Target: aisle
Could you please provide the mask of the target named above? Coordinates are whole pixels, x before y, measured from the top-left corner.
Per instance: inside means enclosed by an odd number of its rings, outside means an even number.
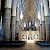
[[[0,50],[50,50],[50,47],[43,47],[36,45],[38,44],[32,43],[28,43],[26,44],[22,47],[14,48],[16,47],[12,48],[8,48],[10,47],[6,48],[5,46],[5,48],[1,47],[3,48],[0,48]]]

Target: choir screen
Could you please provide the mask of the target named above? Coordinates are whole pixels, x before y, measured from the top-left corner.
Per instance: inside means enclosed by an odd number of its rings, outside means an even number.
[[[20,34],[21,40],[26,40],[24,41],[31,40],[39,40],[39,31],[21,31],[21,36]]]

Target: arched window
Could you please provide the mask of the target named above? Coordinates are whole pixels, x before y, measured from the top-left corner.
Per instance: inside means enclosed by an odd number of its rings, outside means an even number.
[[[20,18],[22,21],[23,18],[23,14],[21,10]]]
[[[24,29],[26,26],[26,22],[24,22]]]

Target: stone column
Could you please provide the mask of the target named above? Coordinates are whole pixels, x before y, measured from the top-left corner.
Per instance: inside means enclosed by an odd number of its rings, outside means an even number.
[[[16,21],[16,33],[19,33],[19,21]]]
[[[28,22],[28,31],[29,29],[29,20]]]
[[[2,26],[2,12],[1,14],[1,28]]]
[[[39,39],[42,40],[42,24],[40,24],[40,34]]]
[[[45,21],[43,9],[43,3],[41,3],[41,15],[42,19],[41,17],[42,21],[42,40],[45,40]]]
[[[3,23],[4,27],[3,25],[4,29],[4,36],[5,38],[4,39],[8,41],[10,40],[10,27],[11,15],[11,8],[12,0],[5,0],[5,4],[4,11],[5,9],[4,15],[4,19]]]
[[[48,0],[43,0],[44,4],[44,9],[45,21],[46,33],[46,41],[49,41],[49,27],[48,16]]]
[[[26,27],[27,29],[27,25],[28,25],[26,21]]]
[[[42,21],[40,17],[40,40],[42,40]]]
[[[12,0],[12,41],[15,41],[15,31],[16,19],[16,0]]]
[[[22,30],[24,30],[24,21],[22,19]]]
[[[32,21],[33,29],[34,31],[35,29],[35,16]]]
[[[26,27],[28,30],[28,22],[26,20]]]
[[[1,14],[1,0],[0,1],[0,16]]]
[[[49,9],[50,7],[50,0],[49,1]]]
[[[45,21],[46,33],[46,41],[49,41],[49,25],[48,16],[45,16]]]
[[[20,21],[19,16],[20,18],[19,9],[19,1],[17,1],[17,11],[16,15],[17,13],[16,18],[16,36],[18,33],[18,41],[19,39],[19,30],[20,32],[19,27],[20,29],[19,24],[20,26],[19,19]]]

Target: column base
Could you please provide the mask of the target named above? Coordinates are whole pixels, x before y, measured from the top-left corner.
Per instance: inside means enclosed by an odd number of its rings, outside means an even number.
[[[46,33],[46,41],[49,41],[49,24],[48,17],[50,16],[45,16],[45,21]]]
[[[40,24],[40,36],[39,34],[40,38],[39,36],[40,40],[42,40],[42,24]]]
[[[9,41],[10,39],[10,27],[11,15],[11,9],[9,8],[5,8],[5,11],[3,23],[4,27],[3,25],[4,29],[4,31],[5,39],[3,40]]]
[[[45,21],[42,21],[42,36],[43,40],[46,40],[45,28]]]

